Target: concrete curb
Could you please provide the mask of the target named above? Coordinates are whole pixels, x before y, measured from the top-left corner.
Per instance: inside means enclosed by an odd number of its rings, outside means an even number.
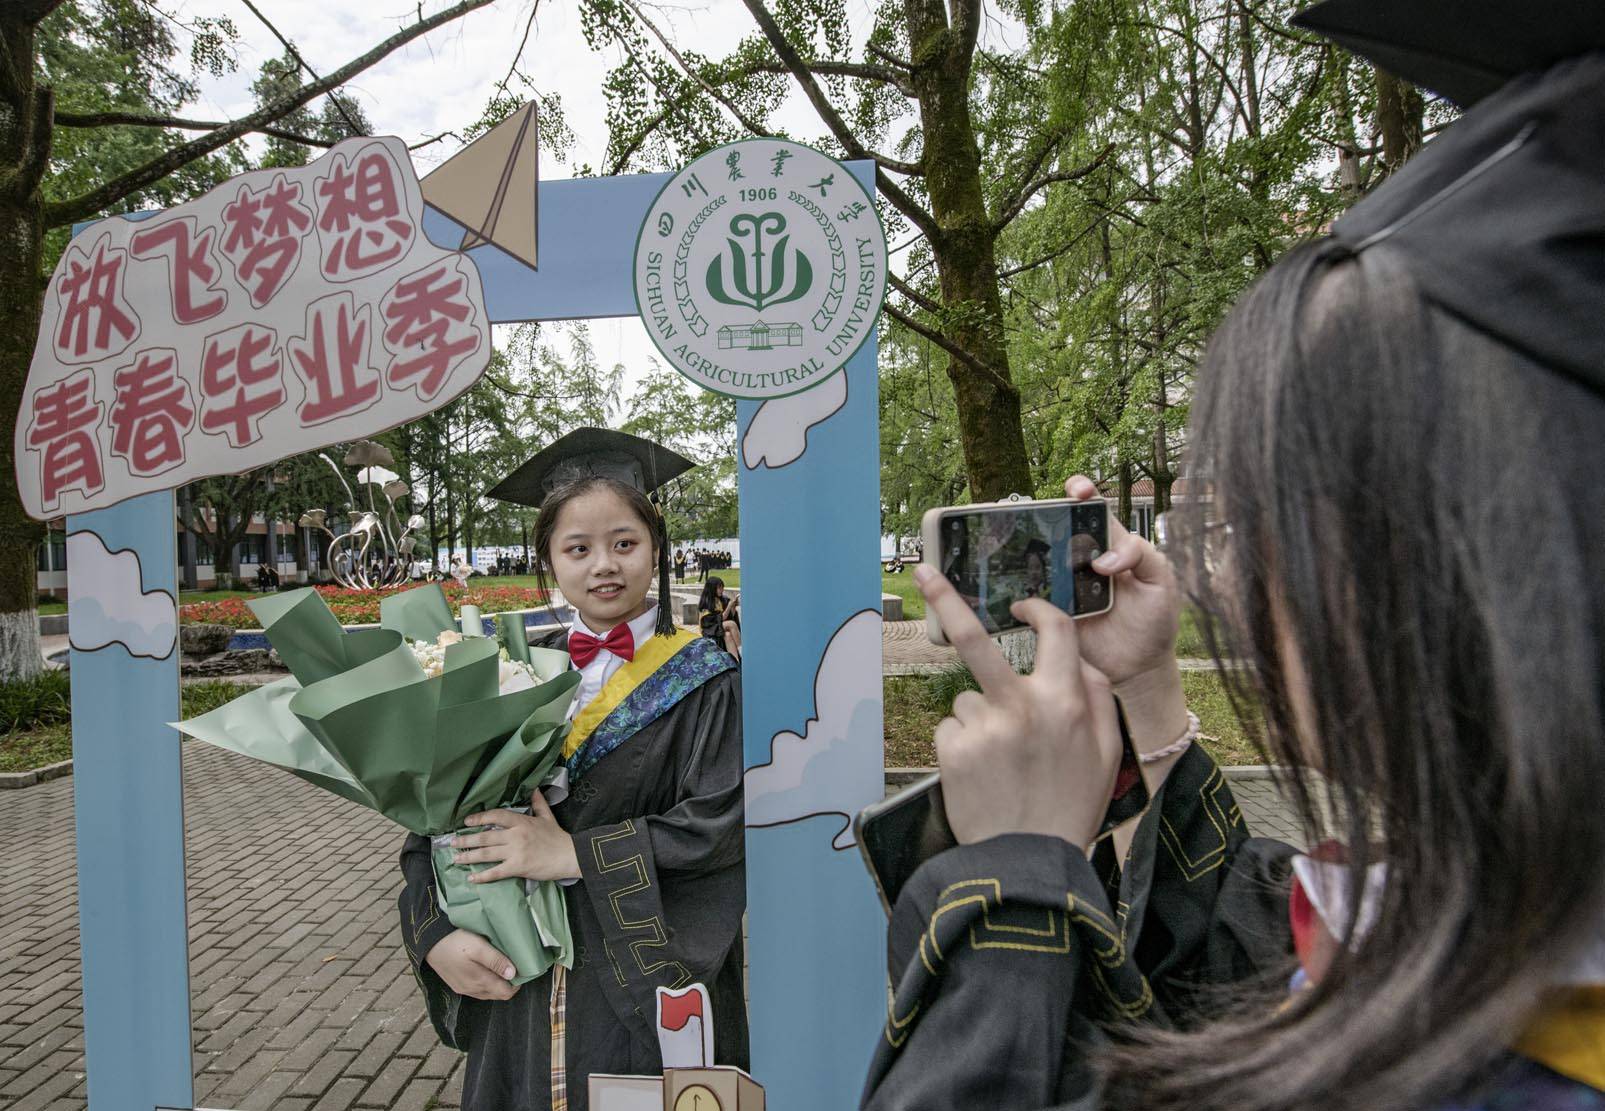
[[[24,772],[12,773],[0,773],[0,790],[23,788],[62,777],[71,774],[74,762],[71,759]]]

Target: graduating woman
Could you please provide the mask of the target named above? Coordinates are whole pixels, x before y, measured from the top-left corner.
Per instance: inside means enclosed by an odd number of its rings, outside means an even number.
[[[475,875],[479,881],[515,876],[568,882],[567,907],[578,961],[514,989],[511,963],[481,936],[452,926],[437,904],[427,839],[410,836],[401,855],[406,884],[400,900],[403,939],[442,1041],[469,1054],[462,1101],[465,1111],[584,1111],[590,1073],[657,1074],[663,1069],[656,1036],[656,988],[705,983],[713,1002],[716,1061],[745,1067],[748,1061],[741,928],[745,903],[740,686],[734,661],[713,642],[673,626],[667,598],[667,542],[660,513],[647,494],[692,464],[643,440],[603,430],[582,428],[538,454],[490,493],[539,508],[535,546],[541,574],[550,573],[577,615],[570,626],[541,640],[543,647],[567,648],[581,676],[565,746],[567,796],[551,805],[536,791],[529,815],[497,809],[468,819],[497,829],[456,838],[457,860],[497,865]],[[654,572],[660,577],[659,598],[648,596]]]
[[[985,1107],[1229,1111],[1402,1109],[1564,1111],[1605,1108],[1605,520],[1599,493],[1605,442],[1605,5],[1551,5],[1540,20],[1513,2],[1332,0],[1305,17],[1400,72],[1476,105],[1316,243],[1289,253],[1241,302],[1215,338],[1198,378],[1189,444],[1207,484],[1167,519],[1168,554],[1119,529],[1095,567],[1116,578],[1114,610],[1078,624],[1039,598],[1017,606],[1039,633],[1035,673],[1016,676],[950,585],[927,567],[921,588],[983,688],[960,697],[935,734],[948,817],[961,845],[927,861],[903,888],[889,927],[892,1010],[876,1049],[863,1104],[878,1111]],[[1173,653],[1180,603],[1175,570],[1204,614],[1213,650],[1241,662],[1220,672],[1240,705],[1262,708],[1264,744],[1312,839],[1338,834],[1307,854],[1250,835],[1222,772],[1199,746]],[[1130,835],[1093,844],[1118,768],[1120,727],[1112,691],[1149,775],[1154,802]],[[1075,477],[1068,496],[1096,497],[1091,481]]]

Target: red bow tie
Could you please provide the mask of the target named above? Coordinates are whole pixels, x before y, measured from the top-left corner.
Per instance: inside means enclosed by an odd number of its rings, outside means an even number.
[[[568,650],[575,667],[583,669],[592,661],[600,651],[605,650],[626,661],[633,660],[635,646],[632,632],[627,624],[621,623],[613,628],[605,637],[599,638],[577,630],[571,632],[568,641]]]

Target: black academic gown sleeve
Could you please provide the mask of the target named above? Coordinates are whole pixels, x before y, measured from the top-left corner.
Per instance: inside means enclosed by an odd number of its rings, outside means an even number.
[[[1200,987],[1293,966],[1286,905],[1292,847],[1250,837],[1221,770],[1196,745],[1178,762],[1142,820],[1123,868],[1114,870],[1106,849],[1102,865],[1057,838],[1015,834],[949,850],[921,866],[899,897],[888,932],[888,958],[894,992],[890,1012],[872,1061],[862,1105],[875,1111],[938,1111],[979,1106],[1092,1109],[1098,1105],[1086,1053],[1102,1039],[1103,1024],[1118,1022],[1188,1023]]]
[[[738,947],[745,896],[741,707],[739,675],[732,670],[711,680],[693,696],[702,702],[670,772],[674,780],[661,786],[673,804],[655,808],[644,799],[638,813],[622,821],[587,822],[573,833],[582,879],[575,890],[588,901],[599,944],[612,973],[601,980],[616,1012],[643,1035],[655,1037],[656,987],[679,988],[702,981],[714,992],[716,979],[733,949]],[[735,1027],[722,1020],[745,1008],[741,1000],[726,1000],[722,1010],[715,1000],[716,1032],[731,1040],[730,1054],[745,1060],[745,1022]]]
[[[398,899],[403,943],[411,966],[425,998],[427,1009],[437,1034],[446,1045],[463,1050],[467,1048],[459,1029],[461,997],[450,990],[442,979],[426,961],[429,950],[455,929],[437,902],[429,838],[409,833],[404,843],[400,860],[405,882]]]

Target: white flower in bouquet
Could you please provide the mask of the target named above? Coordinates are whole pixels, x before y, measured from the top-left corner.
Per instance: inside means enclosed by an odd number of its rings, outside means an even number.
[[[439,633],[435,642],[407,640],[408,646],[427,675],[432,678],[443,674],[447,646],[463,641],[462,633],[448,630]],[[498,694],[507,694],[537,686],[539,680],[533,669],[526,664],[513,660],[505,648],[500,648],[498,654]]]

